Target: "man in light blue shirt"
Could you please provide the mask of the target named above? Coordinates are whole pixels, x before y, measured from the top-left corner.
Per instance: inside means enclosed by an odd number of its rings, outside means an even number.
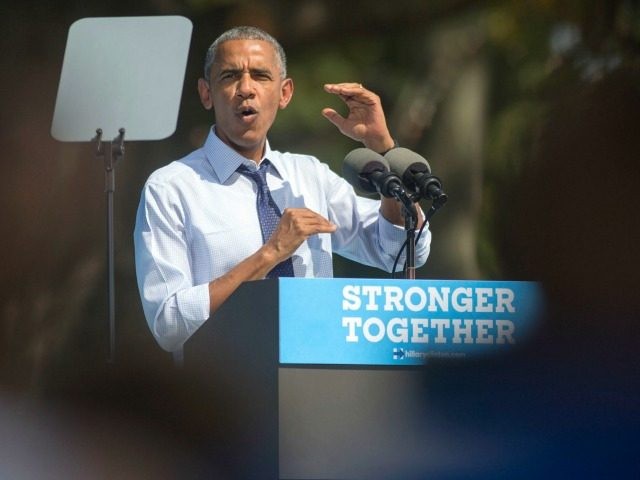
[[[168,351],[180,350],[183,344],[244,281],[262,279],[277,265],[290,258],[295,277],[332,277],[332,252],[391,272],[394,260],[405,239],[401,206],[395,199],[372,200],[356,196],[351,186],[314,157],[272,150],[266,137],[279,109],[285,108],[293,95],[293,81],[286,77],[286,59],[280,43],[264,32],[252,27],[238,27],[223,34],[210,46],[205,63],[205,78],[199,79],[198,90],[203,107],[215,110],[216,124],[210,131],[203,147],[153,173],[143,189],[134,232],[137,277],[145,315],[151,330],[160,345]],[[379,97],[357,83],[325,84],[325,90],[342,98],[350,109],[346,119],[330,108],[321,112],[344,134],[381,153],[393,148],[394,142],[388,130]],[[257,184],[239,169],[255,171],[260,166],[267,167],[266,180],[272,198],[282,215],[272,235],[263,241],[256,205]],[[429,253],[430,232],[426,229],[416,249],[416,265],[423,265]],[[420,211],[419,228],[424,217]]]

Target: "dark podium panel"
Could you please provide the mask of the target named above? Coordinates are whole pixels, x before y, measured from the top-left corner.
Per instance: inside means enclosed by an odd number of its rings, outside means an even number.
[[[214,406],[221,430],[213,433],[215,454],[220,456],[219,460],[238,478],[278,478],[279,451],[278,446],[278,407],[279,403],[278,384],[278,280],[267,280],[244,283],[221,308],[194,333],[184,346],[184,368],[203,385],[219,382],[222,400]]]
[[[420,472],[436,471],[456,462],[456,452],[446,446],[447,429],[429,416],[422,361],[429,357],[416,355],[414,347],[440,357],[466,349],[501,348],[520,332],[518,321],[505,319],[527,309],[519,303],[521,297],[532,304],[536,301],[522,285],[469,282],[381,281],[365,280],[360,311],[355,311],[359,280],[337,279],[276,279],[244,283],[234,294],[184,345],[184,367],[225,394],[223,402],[215,406],[220,423],[216,438],[225,440],[215,444],[213,455],[229,465],[237,478],[328,479],[374,479],[421,478]],[[350,357],[343,352],[352,348],[377,348],[372,357]],[[429,307],[427,295],[438,295],[439,312]],[[402,317],[384,318],[383,310],[399,309]],[[466,309],[465,318],[456,324],[455,309]],[[317,350],[313,343],[321,343],[326,325],[328,344]],[[437,315],[451,317],[449,330]],[[481,318],[469,311],[474,301]],[[308,336],[314,339],[296,350]],[[427,314],[433,319],[433,326],[428,328]],[[387,322],[385,333],[377,326]],[[402,304],[397,293],[406,293]],[[309,362],[287,360],[308,358]],[[361,358],[375,358],[369,363]]]

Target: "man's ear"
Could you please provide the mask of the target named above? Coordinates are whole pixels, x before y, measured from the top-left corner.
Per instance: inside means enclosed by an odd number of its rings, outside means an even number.
[[[198,79],[198,90],[201,102],[203,106],[206,110],[210,110],[213,106],[213,102],[211,89],[208,82],[203,78]]]
[[[279,109],[284,109],[289,103],[293,95],[294,90],[294,86],[292,78],[287,78],[282,81],[281,88],[281,98],[279,104]]]

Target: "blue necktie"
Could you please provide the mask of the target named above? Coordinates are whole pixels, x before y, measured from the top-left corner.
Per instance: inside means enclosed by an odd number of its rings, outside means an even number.
[[[275,230],[279,222],[282,215],[278,207],[272,197],[266,181],[266,174],[269,167],[269,160],[263,160],[258,170],[251,170],[242,164],[238,169],[238,172],[252,179],[255,183],[257,187],[257,198],[256,205],[264,244],[269,239]],[[267,275],[267,278],[284,277],[293,277],[294,275],[292,260],[288,258],[274,267]]]

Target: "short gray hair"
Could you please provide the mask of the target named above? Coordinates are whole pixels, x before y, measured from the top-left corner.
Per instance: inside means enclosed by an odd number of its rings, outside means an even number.
[[[278,41],[272,36],[266,32],[256,27],[250,26],[238,26],[226,31],[217,38],[211,45],[207,51],[204,66],[204,77],[209,83],[211,69],[217,55],[219,46],[226,41],[235,40],[261,40],[270,43],[274,48],[279,65],[281,77],[286,79],[286,56],[284,50]]]

